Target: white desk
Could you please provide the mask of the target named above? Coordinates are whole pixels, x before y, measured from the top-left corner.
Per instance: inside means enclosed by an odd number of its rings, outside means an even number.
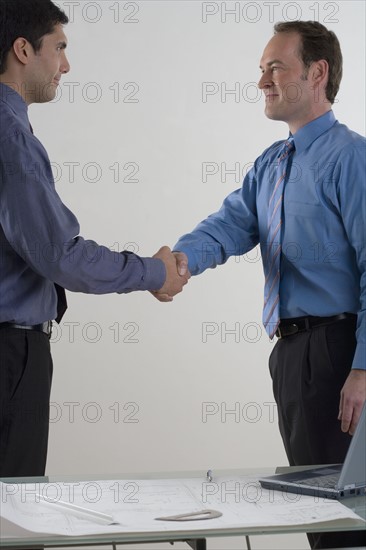
[[[172,530],[166,531],[163,527],[153,531],[147,531],[141,532],[137,529],[130,531],[77,536],[48,535],[39,533],[24,532],[20,533],[17,527],[3,520],[1,522],[1,546],[5,548],[30,548],[38,546],[50,547],[98,545],[117,545],[115,544],[172,541],[187,541],[190,546],[196,550],[204,550],[206,546],[205,540],[214,537],[245,536],[265,534],[277,534],[284,533],[359,530],[365,529],[365,524],[363,520],[338,519],[337,521],[325,521],[321,523],[308,523],[304,525],[272,525],[224,527],[213,527],[213,520],[208,520],[197,522],[190,522],[190,527],[177,523],[168,526]],[[87,476],[84,480],[80,477],[64,476],[54,476],[46,478],[6,479],[2,481],[21,485],[25,483],[66,483],[99,480],[113,480],[117,479],[130,480],[132,485],[135,480],[152,480],[196,478],[204,481],[204,472],[170,472],[162,474],[128,474]],[[366,519],[366,496],[343,500],[343,504],[352,510],[362,518]],[[214,477],[220,478],[224,476],[229,476],[233,479],[240,476],[254,476],[253,470],[226,471],[214,472]],[[273,474],[270,470],[255,472],[257,477]],[[203,503],[201,508],[213,507]],[[172,509],[171,514],[176,512]]]

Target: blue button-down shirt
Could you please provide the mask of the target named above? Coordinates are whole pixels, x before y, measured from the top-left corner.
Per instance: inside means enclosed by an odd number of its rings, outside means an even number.
[[[36,324],[56,318],[57,296],[54,283],[72,291],[96,294],[129,292],[135,290],[156,290],[163,286],[166,274],[163,262],[153,258],[142,258],[129,252],[117,253],[90,240],[84,240],[79,234],[80,229],[76,217],[62,202],[55,189],[49,158],[43,146],[31,132],[26,104],[20,95],[0,82],[0,322],[8,321],[23,324]]]
[[[334,113],[330,111],[306,125],[294,134],[295,152],[292,157],[285,185],[283,209],[283,250],[281,260],[280,303],[280,315],[282,319],[308,315],[321,316],[330,316],[345,312],[358,313],[357,347],[352,368],[366,369],[366,139],[335,120]],[[272,145],[257,159],[252,169],[245,178],[242,187],[228,196],[219,211],[200,223],[193,232],[183,236],[173,248],[187,254],[191,273],[196,275],[207,269],[223,263],[232,255],[242,255],[260,243],[263,258],[266,252],[267,238],[267,207],[273,184],[270,176],[279,151],[283,144],[282,140]]]

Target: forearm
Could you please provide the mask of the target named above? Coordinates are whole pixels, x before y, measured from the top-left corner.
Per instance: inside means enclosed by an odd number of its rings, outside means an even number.
[[[197,275],[209,268],[213,268],[224,263],[232,256],[238,256],[244,254],[256,246],[259,242],[258,229],[258,222],[254,205],[254,190],[244,183],[243,187],[232,193],[227,197],[219,211],[211,215],[199,224],[193,231],[182,236],[172,250],[184,252],[187,256],[189,269],[192,275]]]

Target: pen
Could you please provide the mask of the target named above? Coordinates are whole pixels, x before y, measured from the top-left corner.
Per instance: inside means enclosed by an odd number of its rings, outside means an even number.
[[[210,482],[212,481],[213,477],[213,473],[211,469],[210,468],[207,472],[206,477],[207,481]]]
[[[49,504],[60,509],[67,513],[70,513],[82,519],[86,519],[93,522],[100,523],[106,525],[110,525],[114,523],[114,518],[110,515],[99,512],[85,508],[66,502],[60,500],[56,500],[48,499],[39,494],[35,494],[36,499],[36,503],[38,498],[42,503]]]

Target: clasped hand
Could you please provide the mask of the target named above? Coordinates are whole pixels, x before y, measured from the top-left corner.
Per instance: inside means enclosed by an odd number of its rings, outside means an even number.
[[[153,296],[161,302],[171,302],[176,294],[182,292],[183,288],[187,283],[191,275],[188,269],[188,261],[187,256],[183,253],[177,252],[173,253],[168,246],[164,246],[152,257],[161,260],[164,262],[166,270],[166,279],[162,288],[156,291],[152,291]]]

